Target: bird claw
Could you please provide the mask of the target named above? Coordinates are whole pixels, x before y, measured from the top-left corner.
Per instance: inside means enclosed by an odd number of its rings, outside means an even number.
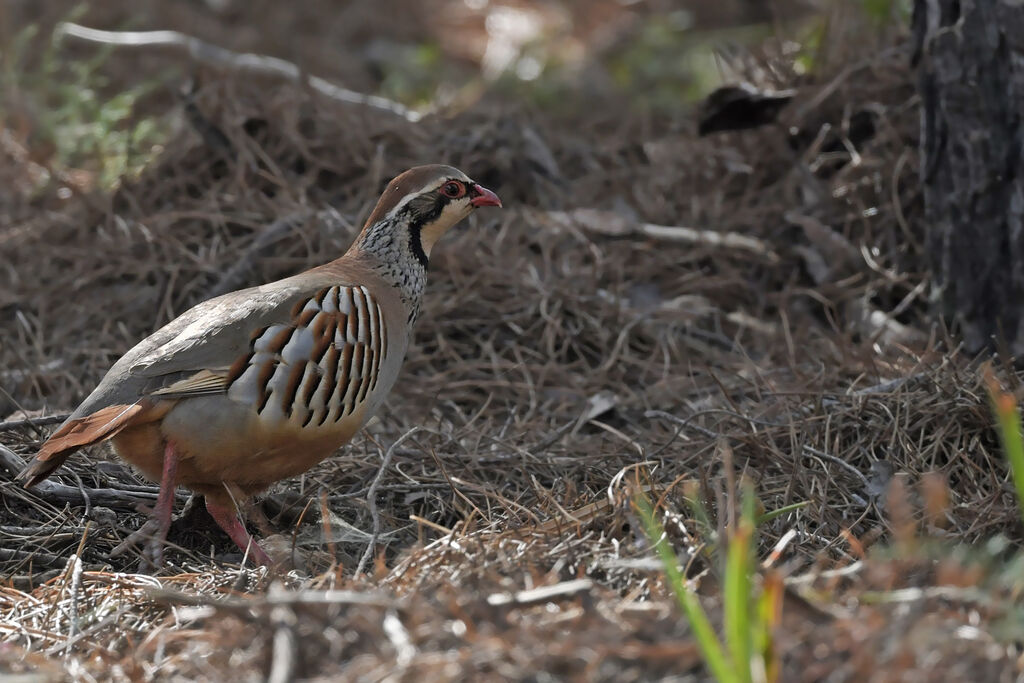
[[[166,539],[167,531],[157,519],[148,519],[140,528],[129,535],[109,553],[109,557],[114,558],[119,557],[140,546],[142,550],[142,563],[144,567],[151,569],[159,569],[163,563],[163,547]]]

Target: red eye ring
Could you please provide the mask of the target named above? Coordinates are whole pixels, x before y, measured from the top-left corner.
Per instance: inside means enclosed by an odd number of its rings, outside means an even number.
[[[455,199],[460,198],[466,194],[466,186],[461,182],[452,180],[445,183],[441,188],[441,194],[451,199]]]

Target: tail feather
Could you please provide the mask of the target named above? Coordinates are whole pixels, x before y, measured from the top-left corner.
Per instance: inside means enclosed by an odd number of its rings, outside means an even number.
[[[34,459],[18,476],[25,481],[24,488],[30,488],[44,480],[64,463],[68,457],[80,448],[113,437],[130,423],[143,410],[143,406],[137,403],[130,405],[118,405],[108,406],[88,415],[68,421],[45,442]]]

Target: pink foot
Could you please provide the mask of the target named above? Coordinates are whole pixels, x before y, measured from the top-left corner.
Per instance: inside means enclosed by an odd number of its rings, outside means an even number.
[[[152,518],[111,551],[110,555],[115,558],[140,543],[144,544],[143,559],[154,568],[162,567],[163,549],[172,520],[178,456],[175,448],[172,442],[166,442],[164,456],[162,474],[157,502],[152,511]]]
[[[247,552],[249,556],[255,563],[269,567],[273,565],[271,559],[248,532],[233,508],[217,504],[207,497],[206,506],[208,511],[216,522],[229,536],[243,552]]]

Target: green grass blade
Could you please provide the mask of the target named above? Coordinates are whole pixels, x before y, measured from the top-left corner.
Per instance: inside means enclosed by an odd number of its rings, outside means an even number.
[[[1006,393],[1002,389],[989,368],[986,373],[986,379],[993,408],[997,418],[1002,446],[1009,463],[1017,497],[1017,502],[1022,521],[1024,523],[1024,440],[1021,433],[1021,419],[1017,404],[1012,394]]]
[[[745,680],[738,675],[727,659],[721,644],[696,596],[687,588],[684,577],[679,569],[678,559],[663,535],[663,529],[655,517],[649,501],[642,495],[638,495],[635,500],[647,537],[655,547],[663,566],[668,581],[689,623],[700,648],[706,664],[713,676],[722,683],[738,683]]]
[[[732,660],[739,673],[739,680],[750,682],[751,636],[750,609],[749,534],[742,524],[731,536],[728,546],[724,585],[724,619],[725,633]]]
[[[783,593],[785,589],[782,577],[778,572],[769,572],[763,575],[762,593],[756,599],[756,607],[755,630],[753,634],[755,656],[760,656],[765,682],[772,683],[779,679],[780,661],[776,655],[774,633],[781,620]]]
[[[736,527],[729,535],[726,557],[724,584],[725,634],[733,662],[741,680],[747,682],[751,680],[752,631],[751,572],[751,545],[753,541],[756,500],[749,482],[744,482],[742,489],[742,513]]]
[[[701,532],[712,538],[715,534],[715,526],[712,522],[708,513],[701,499],[700,487],[696,481],[689,481],[684,483],[683,491],[684,493],[684,499],[697,522]]]
[[[790,504],[763,514],[757,517],[756,524],[759,526],[785,515],[808,506],[811,501],[803,501]]]

